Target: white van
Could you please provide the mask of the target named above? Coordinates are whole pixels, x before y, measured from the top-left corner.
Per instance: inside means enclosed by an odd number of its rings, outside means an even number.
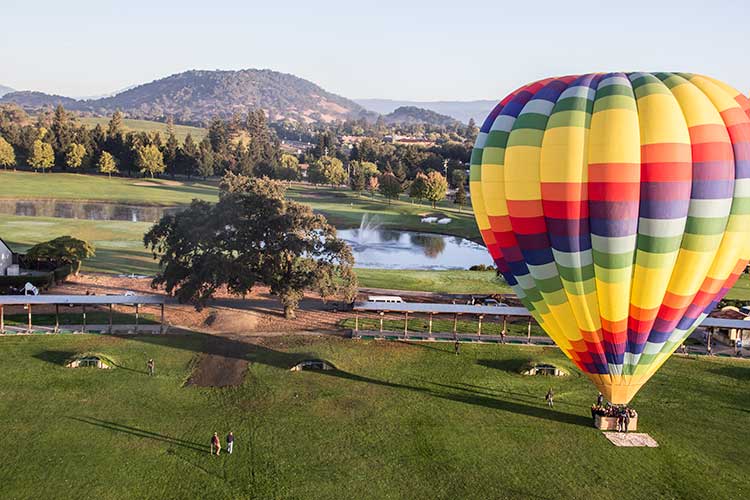
[[[389,303],[402,303],[404,302],[402,298],[398,296],[368,296],[368,302]]]

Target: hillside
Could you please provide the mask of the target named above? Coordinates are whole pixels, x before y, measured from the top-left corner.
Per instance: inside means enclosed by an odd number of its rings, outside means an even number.
[[[15,92],[0,98],[0,102],[14,102],[31,111],[60,103],[69,109],[100,115],[107,115],[120,108],[128,117],[144,119],[161,119],[171,114],[176,121],[186,123],[203,123],[215,117],[228,118],[237,113],[243,114],[252,109],[261,108],[267,113],[272,122],[287,119],[306,122],[327,122],[363,116],[374,116],[352,101],[326,91],[313,83],[293,75],[267,70],[248,69],[239,71],[187,71],[126,90],[114,96],[90,100],[76,100],[59,96],[52,96],[38,92]]]
[[[386,123],[393,124],[415,124],[419,123],[437,126],[453,126],[459,124],[458,120],[446,115],[440,114],[434,111],[413,106],[403,106],[384,116]]]
[[[144,132],[152,133],[153,132],[159,132],[163,138],[167,136],[167,123],[135,119],[123,119],[123,127],[125,131]],[[208,129],[183,125],[174,125],[174,132],[177,139],[180,143],[184,142],[187,135],[190,134],[195,142],[199,142],[207,135]],[[98,124],[106,129],[110,120],[110,117],[81,117],[78,120],[89,128],[93,128]]]
[[[0,97],[1,97],[6,94],[13,92],[15,92],[15,90],[9,87],[2,85],[0,85]]]
[[[56,106],[61,103],[66,109],[78,109],[79,101],[67,97],[56,95],[52,95],[41,92],[33,91],[18,91],[3,95],[0,99],[0,103],[15,103],[29,111],[37,110],[41,108]]]
[[[497,103],[491,100],[461,101],[406,101],[383,99],[354,99],[358,104],[371,111],[382,114],[388,114],[400,107],[407,106],[413,106],[434,111],[441,114],[449,116],[464,123],[468,123],[469,119],[473,118],[477,124],[481,124],[492,109]]]

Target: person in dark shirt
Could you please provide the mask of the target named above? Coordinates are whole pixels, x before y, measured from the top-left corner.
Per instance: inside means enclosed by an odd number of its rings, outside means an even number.
[[[233,446],[234,440],[233,432],[230,431],[226,438],[227,444],[227,452],[228,454],[232,454],[233,450]]]
[[[456,340],[454,345],[454,349],[455,355],[459,355],[460,349],[460,344],[458,340]]]
[[[597,398],[597,406],[602,406],[603,404],[603,394],[600,392],[599,391]]]
[[[630,413],[628,409],[626,408],[624,412],[623,419],[624,427],[623,431],[627,433],[628,431],[630,420]]]
[[[545,397],[545,399],[547,402],[549,407],[553,407],[554,405],[554,394],[552,390],[552,388],[550,388],[547,393]]]

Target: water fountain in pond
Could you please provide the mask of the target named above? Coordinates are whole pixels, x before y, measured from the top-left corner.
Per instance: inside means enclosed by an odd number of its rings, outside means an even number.
[[[380,239],[379,231],[382,224],[380,220],[377,216],[370,217],[369,214],[363,214],[359,228],[354,233],[355,244],[363,245],[379,241]]]

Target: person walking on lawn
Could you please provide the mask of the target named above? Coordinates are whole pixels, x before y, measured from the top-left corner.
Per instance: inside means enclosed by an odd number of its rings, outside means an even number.
[[[219,456],[221,448],[220,441],[218,435],[215,431],[211,439],[211,454],[213,455],[215,451],[216,456]]]
[[[552,388],[550,388],[547,393],[545,397],[545,399],[547,402],[549,407],[553,407],[554,405],[554,400],[553,402],[554,396],[554,392],[553,394]]]
[[[232,454],[233,450],[234,437],[232,431],[230,431],[227,436],[226,438],[227,444],[227,452],[228,454]]]
[[[154,376],[155,374],[155,364],[153,359],[149,359],[147,363],[147,367],[149,376]]]

